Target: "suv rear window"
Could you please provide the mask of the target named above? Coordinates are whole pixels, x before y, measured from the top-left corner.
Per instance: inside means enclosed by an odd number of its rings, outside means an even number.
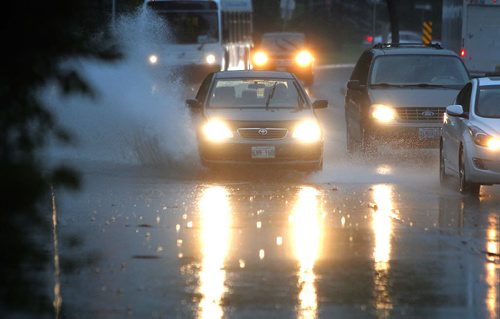
[[[374,61],[371,72],[369,84],[380,84],[384,83],[405,85],[412,84],[449,85],[459,88],[463,87],[469,81],[469,75],[464,65],[461,60],[454,56],[432,55],[387,55],[377,57]]]

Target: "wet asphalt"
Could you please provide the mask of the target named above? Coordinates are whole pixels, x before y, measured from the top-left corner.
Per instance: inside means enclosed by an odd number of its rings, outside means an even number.
[[[431,318],[499,318],[500,312],[500,186],[483,187],[480,197],[475,199],[458,194],[454,180],[448,187],[440,187],[438,175],[438,150],[381,149],[376,156],[350,158],[345,151],[345,131],[342,90],[353,68],[345,67],[318,70],[315,84],[310,93],[314,98],[330,100],[330,107],[318,113],[325,129],[326,141],[324,171],[310,175],[301,172],[267,169],[231,170],[213,172],[197,167],[148,167],[94,163],[82,164],[83,189],[79,193],[55,192],[60,275],[53,282],[60,284],[61,318]]]

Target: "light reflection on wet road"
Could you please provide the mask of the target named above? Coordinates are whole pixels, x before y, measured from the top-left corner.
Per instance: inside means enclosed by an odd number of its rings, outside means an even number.
[[[500,234],[500,187],[485,188],[479,201],[463,197],[452,190],[440,188],[437,176],[436,154],[425,155],[424,159],[407,157],[402,162],[397,156],[374,159],[370,162],[343,158],[342,137],[340,94],[329,97],[335,106],[325,114],[337,124],[329,133],[333,145],[328,146],[328,162],[323,173],[312,176],[279,172],[235,172],[223,177],[204,174],[186,179],[165,177],[156,171],[129,170],[124,174],[118,169],[98,168],[84,175],[84,190],[80,195],[58,194],[58,208],[62,236],[76,233],[82,236],[85,245],[77,251],[63,245],[60,250],[61,258],[76,256],[83,259],[76,273],[62,273],[63,318],[430,318],[499,318]],[[326,85],[339,85],[332,74]],[[317,95],[328,89],[320,86]]]

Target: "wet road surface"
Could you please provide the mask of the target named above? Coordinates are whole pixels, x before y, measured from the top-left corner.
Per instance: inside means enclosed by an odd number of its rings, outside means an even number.
[[[311,93],[315,98],[329,98],[331,108],[321,111],[320,116],[326,128],[325,168],[323,172],[308,176],[300,172],[276,171],[225,171],[219,174],[196,168],[183,169],[151,168],[123,165],[86,164],[82,166],[84,183],[81,193],[56,192],[55,197],[61,271],[55,282],[59,284],[62,318],[454,318],[498,318],[500,314],[500,187],[483,187],[481,197],[474,199],[461,196],[452,188],[441,188],[438,178],[438,150],[382,150],[380,155],[372,158],[349,158],[345,153],[345,133],[342,89],[352,68],[320,70]]]

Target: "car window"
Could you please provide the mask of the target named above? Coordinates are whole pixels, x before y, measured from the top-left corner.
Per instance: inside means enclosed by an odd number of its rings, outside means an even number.
[[[500,86],[486,86],[480,88],[478,95],[476,104],[475,111],[478,116],[489,118],[500,118]]]
[[[366,84],[369,70],[372,59],[372,54],[369,52],[364,52],[357,62],[355,67],[351,76],[351,80],[356,80],[360,81],[361,84]]]
[[[472,88],[472,84],[468,82],[468,84],[464,86],[457,96],[457,98],[456,102],[458,105],[462,105],[464,112],[469,112],[470,108],[470,104]]]
[[[205,99],[208,92],[209,87],[213,77],[213,73],[211,73],[205,78],[200,87],[197,93],[196,98],[198,101],[203,102],[204,102]]]
[[[267,103],[269,108],[297,108],[305,106],[304,99],[297,89],[297,84],[294,80],[288,79],[221,79],[216,81],[211,92],[208,106],[211,108],[265,108]]]
[[[469,80],[469,76],[465,67],[458,57],[453,56],[433,55],[384,55],[376,58],[373,64],[370,79],[370,84],[379,84],[383,83],[396,84],[422,84],[447,85],[454,86],[458,88],[463,86]]]

